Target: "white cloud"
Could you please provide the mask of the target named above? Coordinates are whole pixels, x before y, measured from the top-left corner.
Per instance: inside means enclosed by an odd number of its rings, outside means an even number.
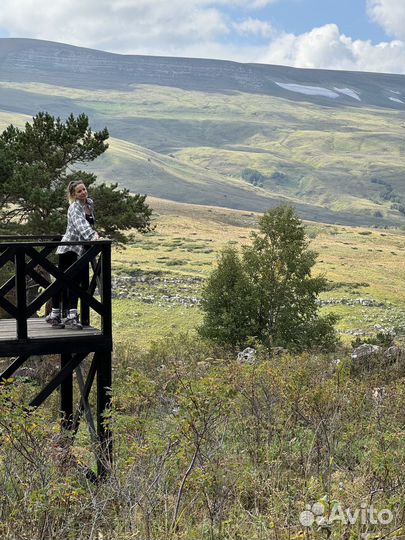
[[[405,37],[405,2],[402,0],[367,0],[367,10],[369,17],[383,28],[388,35],[404,39]]]
[[[108,47],[115,52],[147,46],[157,46],[163,50],[175,43],[191,44],[219,37],[228,32],[228,26],[224,16],[216,6],[218,2],[203,0],[152,0],[70,0],[17,0],[18,10],[15,0],[2,0],[0,15],[0,26],[7,28],[11,36],[28,37],[59,41],[84,46],[104,48]]]
[[[273,32],[272,26],[269,22],[258,19],[249,18],[240,22],[232,24],[239,34],[246,35],[250,34],[264,37],[270,37]]]
[[[278,0],[111,0],[1,0],[0,19],[0,26],[7,29],[10,37],[23,37],[49,40],[125,54],[136,54],[217,58],[246,62],[250,61],[261,51],[257,47],[247,44],[242,47],[228,39],[226,45],[223,39],[238,30],[233,26],[233,22],[221,9],[225,7],[233,6],[246,12],[258,9]],[[259,21],[256,25],[256,29],[263,37],[268,35],[269,24]],[[248,27],[241,27],[248,32]]]
[[[215,58],[246,62],[258,62],[290,65],[299,67],[377,71],[386,72],[403,72],[404,56],[404,41],[395,40],[385,43],[373,44],[369,41],[354,40],[340,33],[336,24],[325,25],[300,35],[275,32],[269,22],[248,16],[250,12],[280,0],[16,0],[1,0],[0,19],[0,28],[5,28],[11,37],[28,37],[49,40],[125,54],[135,54]],[[390,13],[389,6],[403,0],[369,0],[369,13],[383,24]],[[240,34],[247,37],[258,36],[269,40],[269,45],[252,45],[247,38],[240,44]],[[246,18],[238,22],[232,18],[224,7],[240,8],[239,13],[243,12]],[[394,32],[394,18],[388,23]],[[395,10],[396,16],[400,20],[399,11]]]
[[[257,8],[262,8],[270,4],[275,3],[279,0],[254,0],[254,1],[250,3],[251,6]],[[245,3],[249,4],[249,0],[248,2]]]
[[[259,55],[256,61],[265,63],[289,65],[295,67],[346,70],[370,71],[396,73],[402,73],[404,69],[405,48],[403,41],[396,40],[386,43],[381,43],[374,45],[369,41],[355,40],[340,33],[336,24],[328,24],[318,28],[315,28],[309,32],[298,35],[290,34],[283,34],[274,39],[263,53]]]

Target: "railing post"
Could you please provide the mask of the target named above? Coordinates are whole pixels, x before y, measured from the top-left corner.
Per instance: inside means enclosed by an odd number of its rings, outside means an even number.
[[[80,317],[82,325],[86,326],[90,326],[90,308],[88,304],[82,299],[80,299]],[[81,286],[85,291],[89,291],[89,262],[82,271],[81,280]]]
[[[101,259],[101,299],[103,306],[103,313],[101,325],[102,333],[105,336],[112,338],[112,311],[111,288],[111,243],[107,243],[102,246]]]
[[[17,339],[22,340],[28,339],[27,338],[26,295],[26,279],[25,256],[25,251],[23,246],[18,246],[16,249],[15,261],[16,277],[16,287],[17,329]]]

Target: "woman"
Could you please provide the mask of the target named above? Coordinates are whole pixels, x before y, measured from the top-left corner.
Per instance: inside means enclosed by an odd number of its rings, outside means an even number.
[[[68,196],[70,204],[68,211],[68,219],[67,228],[62,240],[68,242],[97,240],[99,237],[96,231],[92,227],[94,224],[94,205],[92,200],[88,196],[86,187],[82,181],[77,180],[69,183],[68,188]],[[77,308],[78,296],[75,291],[68,289],[68,305],[69,309],[67,317],[63,324],[61,318],[61,311],[60,307],[61,297],[61,292],[57,293],[52,299],[52,312],[46,317],[46,321],[54,328],[67,328],[79,330],[83,328],[79,320]],[[63,272],[72,265],[83,252],[83,245],[62,245],[58,247],[56,252],[59,256],[59,269]],[[75,276],[75,280],[78,284],[81,276]]]

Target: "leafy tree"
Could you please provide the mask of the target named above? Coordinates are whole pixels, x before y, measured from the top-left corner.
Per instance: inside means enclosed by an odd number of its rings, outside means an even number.
[[[200,331],[203,335],[218,341],[234,345],[245,343],[248,336],[254,337],[265,345],[286,347],[298,351],[313,347],[329,349],[336,345],[336,335],[333,324],[337,321],[334,316],[321,317],[318,312],[317,295],[328,287],[325,277],[310,275],[316,260],[316,253],[309,249],[303,224],[290,206],[280,206],[265,212],[259,223],[259,233],[252,233],[252,244],[243,249],[242,258],[233,250],[226,249],[221,256],[219,264],[210,277],[204,290],[202,307],[205,312],[205,317]]]
[[[254,293],[251,284],[236,250],[228,246],[220,255],[217,268],[212,273],[205,288],[202,301],[202,307],[205,312],[204,323],[200,330],[203,336],[223,343],[242,344],[247,338],[255,333],[255,303],[251,297]]]
[[[137,195],[131,196],[128,190],[119,191],[117,185],[96,184],[96,175],[72,168],[74,164],[91,162],[106,151],[108,147],[107,141],[109,134],[107,129],[95,132],[90,129],[88,117],[83,113],[75,117],[71,114],[65,122],[45,112],[40,112],[33,119],[32,123],[27,122],[22,130],[10,125],[0,136],[0,221],[3,232],[15,232],[29,234],[55,234],[64,232],[66,224],[66,210],[67,206],[66,189],[70,179],[82,179],[90,189],[92,197],[95,201],[97,214],[97,230],[102,234],[121,241],[126,241],[121,231],[134,228],[144,232],[150,230],[150,222],[151,210],[145,202],[146,196]]]

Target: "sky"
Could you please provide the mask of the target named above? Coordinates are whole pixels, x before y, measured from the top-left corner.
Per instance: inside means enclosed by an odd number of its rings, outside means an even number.
[[[246,62],[287,65],[295,67],[399,73],[405,73],[405,0],[1,0],[0,13],[0,37],[19,37],[49,40],[122,54],[138,54],[222,59]]]

